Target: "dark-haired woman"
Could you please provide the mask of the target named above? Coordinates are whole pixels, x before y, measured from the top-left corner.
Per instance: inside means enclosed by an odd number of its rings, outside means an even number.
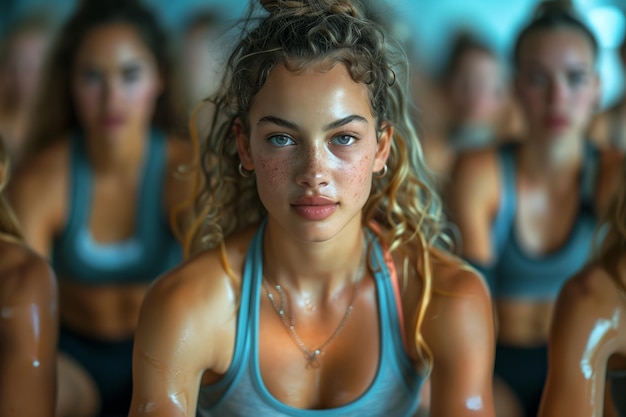
[[[58,329],[58,309],[57,288],[54,274],[45,260],[26,246],[18,222],[3,193],[8,181],[10,168],[4,144],[0,138],[0,402],[0,415],[8,417],[54,417],[56,393],[56,360]]]
[[[466,155],[457,164],[452,183],[450,206],[463,238],[463,253],[483,274],[490,284],[497,312],[498,328],[495,373],[513,392],[517,400],[509,403],[511,409],[522,407],[525,415],[536,416],[547,367],[546,345],[555,300],[563,283],[583,266],[589,255],[597,214],[605,209],[614,187],[621,156],[613,154],[601,154],[590,146],[585,133],[598,96],[598,78],[595,68],[597,45],[592,33],[562,2],[542,3],[534,19],[523,29],[515,44],[515,91],[524,115],[526,132],[520,144]]]
[[[37,120],[29,137],[32,157],[18,174],[12,196],[28,242],[40,253],[50,258],[59,280],[60,309],[59,415],[126,415],[131,395],[131,364],[133,340],[140,305],[150,282],[182,260],[182,251],[169,226],[168,213],[187,195],[185,178],[174,174],[178,166],[190,162],[188,144],[177,136],[176,114],[170,93],[171,81],[165,48],[166,40],[151,12],[134,1],[84,2],[63,28],[54,46],[43,86],[41,101],[36,108]]]

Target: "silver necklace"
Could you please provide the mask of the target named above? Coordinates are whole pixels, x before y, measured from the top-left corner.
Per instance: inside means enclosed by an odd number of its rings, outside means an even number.
[[[349,304],[341,320],[335,330],[327,340],[315,349],[309,349],[296,332],[296,323],[290,301],[281,285],[271,281],[267,276],[263,283],[268,298],[273,308],[279,316],[283,324],[294,342],[303,354],[306,360],[306,368],[320,368],[320,359],[328,345],[337,338],[345,326],[354,308],[353,305],[357,295],[365,270],[365,266],[366,242],[364,241],[364,247],[362,256],[359,267],[354,277],[354,286]],[[276,296],[271,292],[266,280],[271,282],[271,284],[276,290],[280,299],[280,304],[277,303]],[[289,318],[288,318],[286,309],[288,309]]]

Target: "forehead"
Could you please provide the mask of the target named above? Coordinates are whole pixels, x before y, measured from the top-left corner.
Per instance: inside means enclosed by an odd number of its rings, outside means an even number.
[[[276,66],[270,73],[266,82],[254,98],[251,109],[251,116],[253,120],[255,116],[263,117],[268,112],[295,120],[314,114],[318,116],[332,118],[343,117],[353,114],[358,114],[364,117],[373,118],[368,87],[364,84],[353,80],[345,64],[338,63],[332,66],[321,64],[312,64],[297,72],[291,71],[283,64]]]
[[[538,29],[528,34],[520,46],[519,55],[519,60],[520,66],[531,64],[538,64],[553,65],[560,64],[565,65],[594,66],[594,54],[592,44],[585,34],[574,28],[563,27],[556,29]]]
[[[88,61],[94,63],[111,63],[111,60],[142,59],[149,59],[153,58],[152,54],[148,47],[141,38],[138,32],[132,25],[124,23],[113,23],[95,27],[87,32],[83,40],[79,45],[75,59],[78,61]]]

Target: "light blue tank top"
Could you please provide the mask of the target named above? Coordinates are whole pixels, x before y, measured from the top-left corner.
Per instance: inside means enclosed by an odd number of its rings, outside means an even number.
[[[163,209],[167,159],[166,137],[159,130],[153,129],[146,150],[139,191],[136,197],[135,232],[129,239],[111,244],[100,244],[93,239],[89,226],[91,212],[93,176],[86,152],[83,135],[78,132],[71,137],[70,162],[69,207],[66,227],[62,234],[53,240],[52,265],[59,279],[93,285],[119,283],[148,283],[182,261],[182,248],[171,232],[168,222]]]
[[[580,182],[580,209],[567,241],[558,251],[539,257],[527,254],[519,245],[515,230],[515,217],[517,201],[515,150],[514,146],[506,146],[500,150],[499,157],[501,188],[499,209],[492,226],[492,253],[496,254],[497,259],[489,286],[495,298],[529,299],[536,300],[554,300],[567,279],[574,275],[589,260],[590,252],[597,221],[594,211],[594,188],[596,183],[599,160],[598,151],[590,144],[586,144]]]
[[[366,417],[370,416],[411,417],[416,413],[419,401],[419,392],[423,381],[406,354],[403,344],[400,325],[392,281],[379,244],[375,239],[371,256],[371,262],[374,272],[378,298],[381,340],[379,368],[371,385],[359,399],[340,407],[322,410],[298,409],[282,403],[272,396],[264,384],[261,376],[258,355],[259,305],[261,298],[263,262],[262,243],[264,225],[262,225],[251,242],[245,262],[240,308],[238,317],[236,341],[231,367],[219,382],[200,388],[197,412],[197,417],[284,417],[288,416],[299,417]]]

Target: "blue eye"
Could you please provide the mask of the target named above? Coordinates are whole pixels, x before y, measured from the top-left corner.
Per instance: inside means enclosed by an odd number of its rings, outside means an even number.
[[[545,74],[538,72],[534,72],[530,74],[529,75],[529,80],[532,85],[537,86],[545,86],[549,83],[548,78]]]
[[[88,69],[84,71],[82,75],[85,81],[92,83],[98,82],[102,79],[102,75],[99,71],[91,69]]]
[[[586,84],[587,80],[587,75],[585,72],[579,71],[575,71],[577,72],[570,72],[568,75],[568,84],[571,86],[578,86]]]
[[[268,139],[271,144],[278,147],[287,146],[295,144],[295,143],[291,137],[284,135],[274,135],[276,136],[272,136]]]
[[[352,136],[348,135],[341,135],[333,138],[333,140],[336,144],[344,146],[352,145],[356,140],[356,138]]]
[[[125,82],[132,82],[137,80],[140,78],[141,70],[139,67],[132,67],[124,69],[122,75]]]

